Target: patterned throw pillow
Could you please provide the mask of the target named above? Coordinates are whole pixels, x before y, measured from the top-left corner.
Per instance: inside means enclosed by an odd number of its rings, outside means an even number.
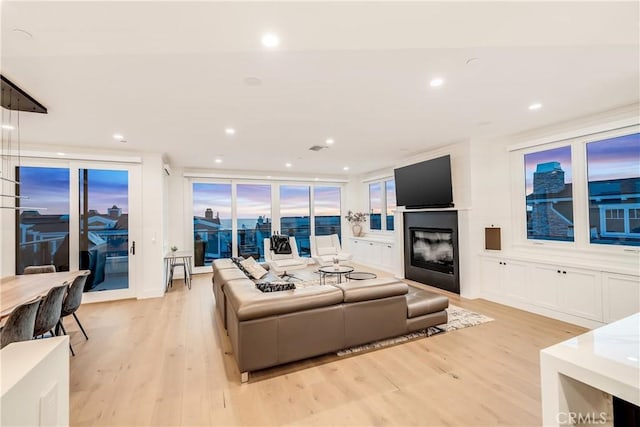
[[[266,293],[267,292],[276,292],[280,291],[293,290],[297,288],[294,283],[282,281],[274,281],[272,282],[260,282],[256,283],[256,287],[261,291]]]
[[[243,266],[241,262],[244,261],[244,258],[240,257],[233,257],[235,258],[231,258],[233,263],[248,277],[251,277],[251,275],[249,271]]]

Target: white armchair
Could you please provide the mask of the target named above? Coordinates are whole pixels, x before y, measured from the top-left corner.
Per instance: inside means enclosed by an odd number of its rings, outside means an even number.
[[[331,234],[333,235],[317,236],[311,236],[310,241],[310,246],[312,257],[316,263],[322,266],[331,264],[336,257],[340,261],[347,261],[352,259],[352,255],[346,252],[342,251],[341,245],[337,234]]]
[[[299,256],[298,250],[295,238],[290,236],[289,241],[291,248],[291,254],[276,254],[271,250],[270,239],[265,237],[264,242],[264,253],[265,261],[274,272],[281,277],[295,277],[287,273],[290,271],[305,268],[308,264],[308,260]]]

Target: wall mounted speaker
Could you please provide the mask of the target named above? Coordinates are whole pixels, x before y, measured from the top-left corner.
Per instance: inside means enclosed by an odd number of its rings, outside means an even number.
[[[490,250],[501,250],[501,229],[496,227],[485,228],[485,249]]]

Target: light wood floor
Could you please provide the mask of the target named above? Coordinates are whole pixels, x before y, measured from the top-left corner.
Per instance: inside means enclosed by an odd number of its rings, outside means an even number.
[[[71,360],[70,415],[72,425],[111,426],[150,425],[453,425],[541,425],[539,370],[539,350],[586,331],[578,327],[483,300],[465,300],[449,293],[452,303],[494,318],[492,322],[363,354],[341,358],[331,355],[259,372],[251,376],[249,384],[241,385],[238,370],[231,355],[228,338],[218,325],[211,289],[211,274],[195,276],[191,292],[179,283],[163,298],[82,305],[78,313],[90,337],[87,342],[70,319],[65,320],[76,354]]]

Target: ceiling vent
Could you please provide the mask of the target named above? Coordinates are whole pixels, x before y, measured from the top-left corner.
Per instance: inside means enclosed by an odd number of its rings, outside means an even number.
[[[328,148],[327,146],[314,145],[310,147],[309,150],[317,152],[322,150]]]

